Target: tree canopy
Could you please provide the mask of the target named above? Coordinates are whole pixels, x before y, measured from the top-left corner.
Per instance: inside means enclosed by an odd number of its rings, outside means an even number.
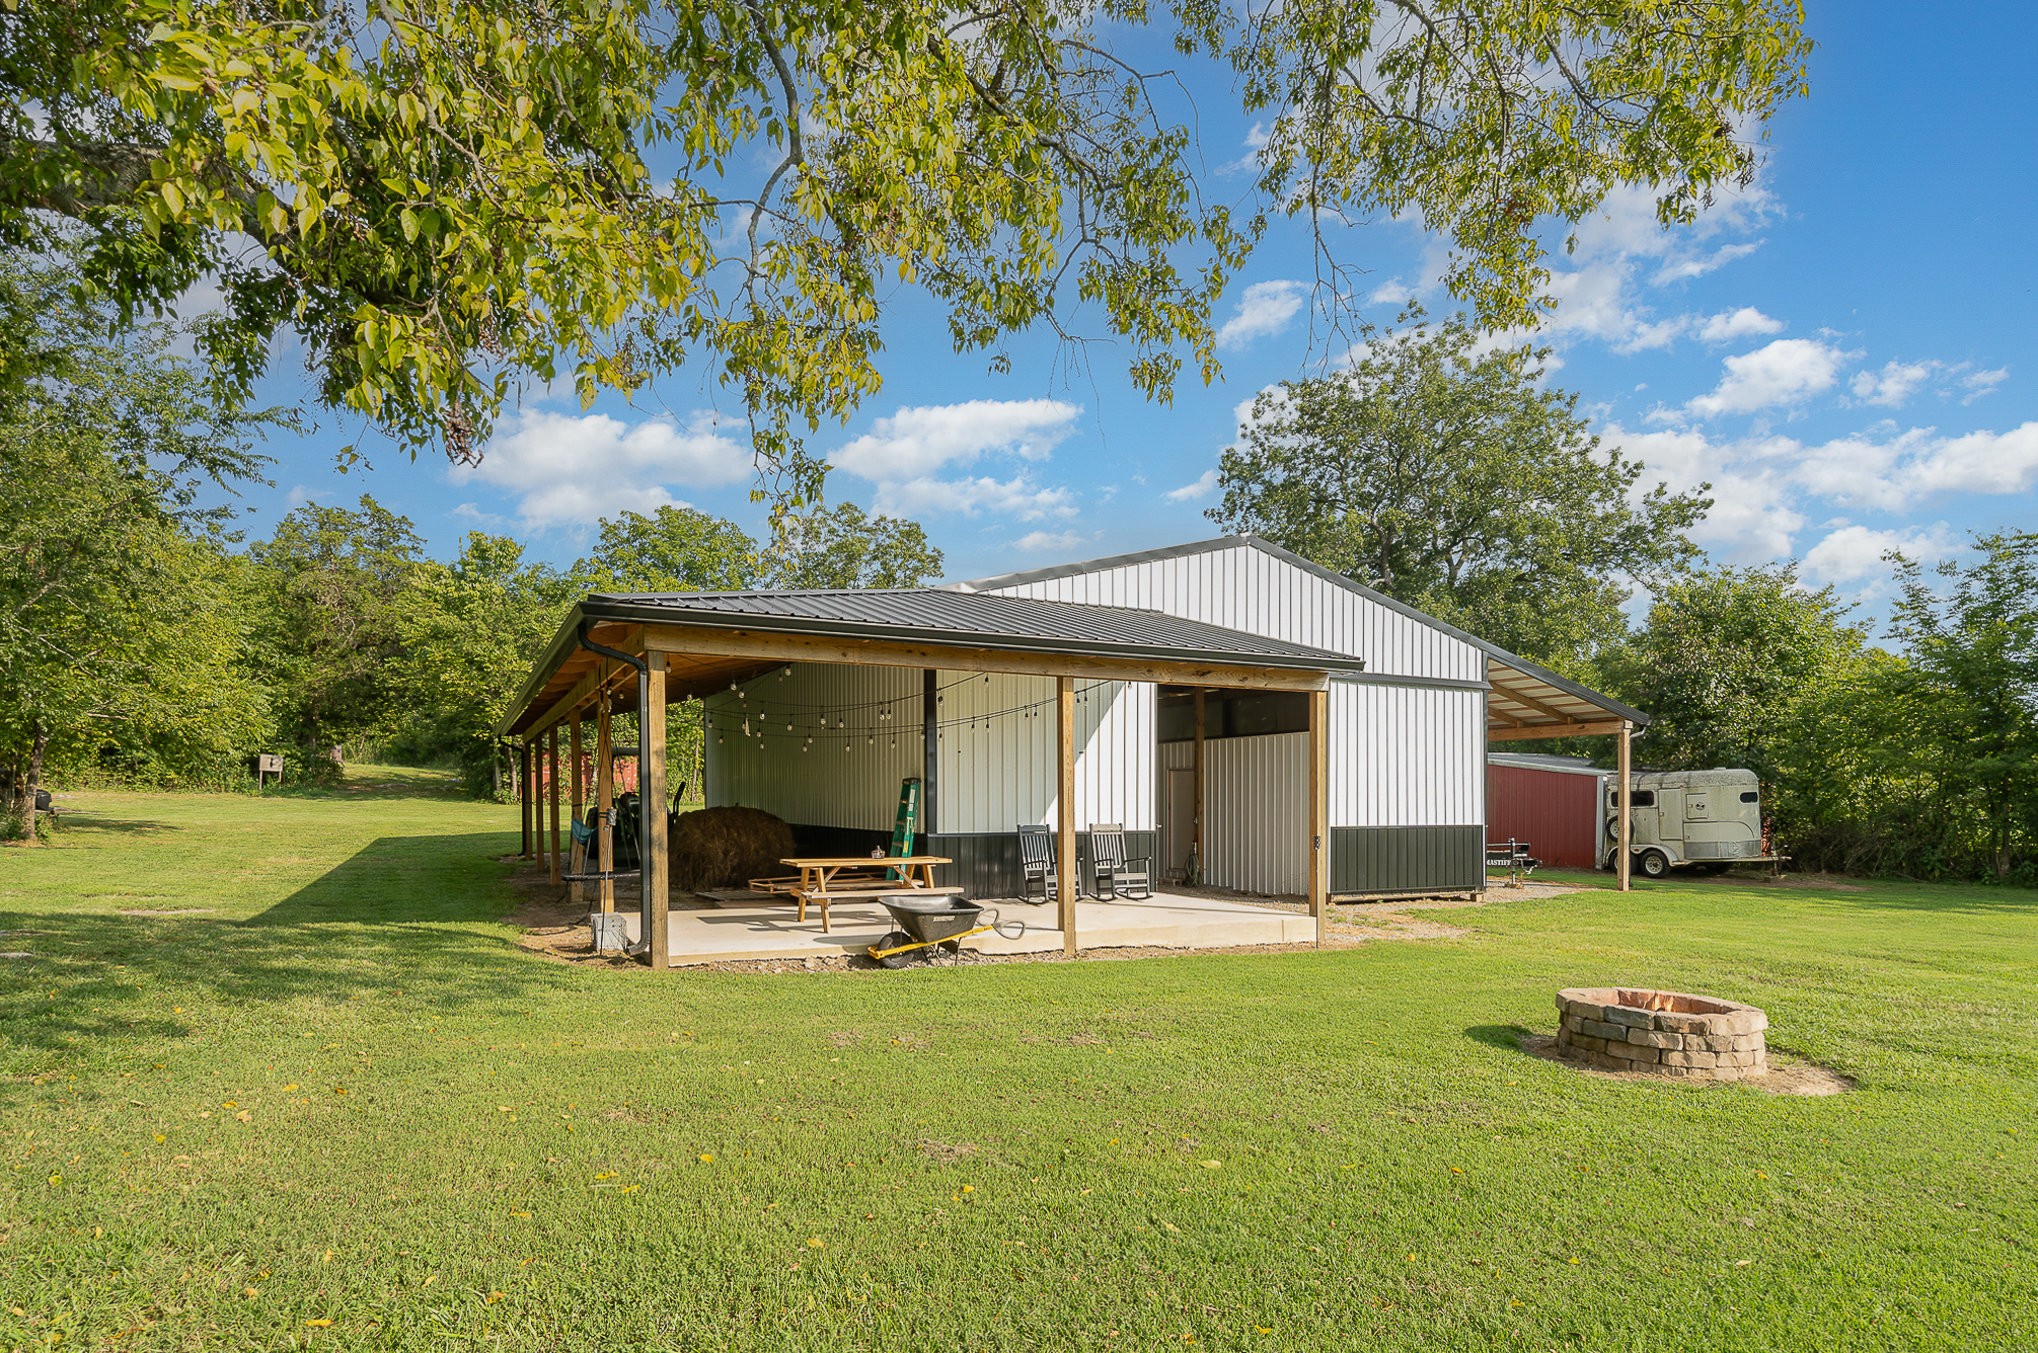
[[[1808,46],[1796,0],[1500,7],[1475,0],[1170,0],[987,0],[961,8],[934,0],[564,0],[524,7],[479,0],[394,0],[365,7],[326,0],[73,0],[0,11],[0,244],[34,247],[71,222],[89,239],[89,280],[131,312],[166,306],[209,276],[223,303],[202,344],[231,389],[246,389],[285,333],[303,343],[325,404],[366,415],[411,444],[475,457],[497,410],[525,383],[569,376],[583,394],[637,388],[686,363],[719,376],[751,414],[759,458],[811,488],[822,468],[800,450],[800,432],[844,416],[879,385],[879,313],[895,283],[912,283],[944,307],[954,347],[1003,361],[1012,335],[1034,328],[1114,339],[1140,389],[1166,398],[1186,363],[1208,380],[1216,369],[1212,305],[1273,222],[1294,218],[1314,229],[1328,304],[1346,303],[1334,226],[1356,218],[1415,217],[1450,242],[1449,286],[1494,325],[1533,319],[1544,292],[1543,239],[1626,184],[1650,185],[1664,222],[1687,221],[1714,190],[1747,178],[1768,116],[1803,87]],[[1205,183],[1185,65],[1225,81],[1265,135],[1248,191]]]
[[[102,313],[72,304],[47,263],[0,260],[0,294],[41,298],[40,324],[67,339],[62,361],[15,385],[0,402],[0,773],[8,792],[0,809],[31,820],[44,759],[90,757],[116,742],[132,761],[202,759],[255,741],[268,725],[265,696],[245,678],[245,617],[236,603],[220,508],[204,502],[260,471],[250,440],[260,420],[226,413],[210,404],[190,367],[166,352],[170,336],[155,325],[103,343],[88,336],[107,327]]]
[[[781,519],[764,572],[768,586],[790,589],[896,588],[920,586],[941,575],[943,552],[931,545],[920,523],[881,514],[872,517],[854,503],[841,503],[830,509],[813,509]]]
[[[1239,441],[1220,456],[1221,504],[1208,514],[1228,530],[1249,531],[1533,658],[1569,667],[1627,628],[1619,612],[1632,580],[1659,586],[1697,554],[1687,532],[1710,504],[1700,493],[1634,492],[1644,466],[1599,443],[1576,412],[1576,398],[1542,382],[1541,353],[1523,348],[1486,348],[1465,321],[1453,319],[1438,325],[1421,322],[1370,338],[1349,370],[1322,378],[1284,383],[1259,395]]]

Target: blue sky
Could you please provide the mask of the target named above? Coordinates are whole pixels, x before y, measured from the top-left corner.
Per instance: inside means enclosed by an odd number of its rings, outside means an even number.
[[[1931,559],[1958,555],[1969,531],[2038,525],[2038,327],[2033,327],[2038,91],[2026,68],[2038,23],[2021,7],[1946,6],[1924,23],[1914,6],[1814,5],[1811,92],[1773,123],[1765,167],[1751,191],[1721,200],[1694,230],[1657,230],[1646,193],[1623,193],[1583,228],[1577,253],[1557,259],[1559,310],[1539,338],[1558,352],[1552,381],[1578,393],[1597,430],[1676,487],[1710,479],[1718,504],[1698,538],[1722,562],[1801,558],[1808,577],[1877,608],[1891,546]],[[907,291],[894,296],[886,327],[885,387],[846,429],[823,431],[810,445],[833,464],[828,497],[920,518],[947,556],[949,577],[966,577],[1209,536],[1216,456],[1233,437],[1239,408],[1266,384],[1319,371],[1326,352],[1310,341],[1307,240],[1289,231],[1270,239],[1225,299],[1224,380],[1209,388],[1187,377],[1171,406],[1148,404],[1121,376],[1122,357],[1102,344],[1074,363],[1047,342],[1020,341],[1010,373],[991,375],[982,356],[952,354],[937,314]],[[296,501],[349,502],[364,490],[415,521],[435,554],[448,555],[476,527],[520,536],[536,557],[565,562],[586,551],[598,515],[680,501],[760,526],[737,410],[683,375],[636,404],[538,400],[504,422],[479,471],[461,471],[366,440],[371,465],[340,474],[331,453],[360,429],[328,413],[315,434],[273,443],[275,488],[248,495],[256,534]],[[1340,257],[1363,268],[1369,318],[1386,324],[1410,293],[1438,314],[1452,305],[1434,286],[1438,250],[1417,228],[1390,222],[1348,231]],[[1246,155],[1250,126],[1214,117],[1228,91],[1199,92],[1206,157],[1214,165]],[[270,398],[298,399],[297,372],[285,362],[266,382]]]

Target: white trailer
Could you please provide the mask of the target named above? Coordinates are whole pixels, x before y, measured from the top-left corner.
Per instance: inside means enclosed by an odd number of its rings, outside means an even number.
[[[1762,804],[1758,776],[1748,769],[1713,768],[1704,770],[1636,772],[1632,775],[1631,850],[1635,866],[1646,878],[1664,878],[1672,868],[1687,867],[1716,874],[1735,864],[1765,862],[1777,859],[1763,850]],[[1603,776],[1599,810],[1600,867],[1612,867],[1617,844],[1618,786],[1616,776]]]

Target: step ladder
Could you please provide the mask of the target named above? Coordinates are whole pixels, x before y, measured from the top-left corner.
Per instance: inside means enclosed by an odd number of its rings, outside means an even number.
[[[903,780],[895,821],[895,826],[888,854],[895,859],[913,854],[913,844],[920,825],[923,781],[918,776]],[[886,872],[891,881],[907,882],[905,872],[895,865]]]

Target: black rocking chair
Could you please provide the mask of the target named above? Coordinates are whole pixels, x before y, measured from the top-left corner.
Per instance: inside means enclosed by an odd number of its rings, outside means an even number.
[[[1143,900],[1152,897],[1151,856],[1127,857],[1122,824],[1092,824],[1090,831],[1090,847],[1095,896],[1101,899],[1117,897],[1121,891],[1129,898]]]
[[[1058,900],[1058,877],[1054,834],[1049,827],[1019,823],[1017,830],[1021,846],[1023,885],[1026,901],[1037,905]]]

